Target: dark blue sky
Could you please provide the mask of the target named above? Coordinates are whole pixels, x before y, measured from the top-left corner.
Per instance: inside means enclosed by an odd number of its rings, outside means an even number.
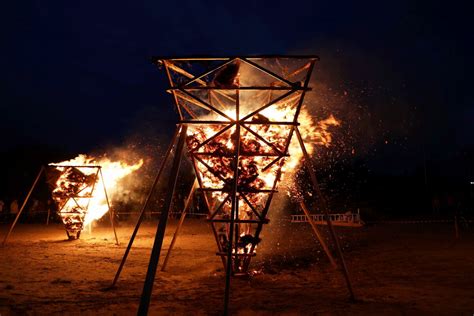
[[[153,55],[297,54],[302,53],[318,54],[322,58],[315,78],[330,91],[350,91],[354,106],[363,104],[370,123],[383,121],[386,134],[410,143],[404,149],[418,146],[421,138],[433,155],[455,152],[474,143],[474,118],[472,66],[473,49],[471,11],[465,6],[456,2],[410,1],[339,2],[297,1],[192,1],[126,1],[13,1],[3,8],[2,29],[2,51],[0,79],[1,139],[4,148],[34,143],[64,146],[74,151],[86,151],[108,144],[118,144],[150,127],[158,133],[168,133],[176,117],[168,97],[163,90],[167,87],[163,75],[148,60]]]

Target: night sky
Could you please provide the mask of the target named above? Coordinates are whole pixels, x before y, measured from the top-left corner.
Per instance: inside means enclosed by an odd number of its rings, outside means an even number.
[[[150,61],[151,56],[286,54],[316,54],[322,57],[313,79],[329,99],[326,104],[336,104],[340,95],[345,95],[343,111],[353,113],[357,107],[362,120],[340,112],[342,119],[353,120],[355,142],[366,145],[359,152],[370,160],[377,156],[374,166],[403,170],[420,165],[420,147],[429,161],[451,160],[474,147],[474,119],[472,63],[473,52],[471,11],[467,7],[454,2],[384,1],[368,2],[268,1],[193,1],[110,2],[106,1],[13,1],[3,8],[0,101],[1,111],[0,134],[3,156],[21,146],[47,146],[66,149],[75,153],[88,152],[138,139],[141,133],[163,140],[171,134],[176,117],[170,98],[164,91],[167,86],[164,75]]]

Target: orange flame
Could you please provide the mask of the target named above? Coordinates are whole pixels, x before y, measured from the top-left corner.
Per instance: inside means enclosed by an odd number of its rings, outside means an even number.
[[[281,181],[286,174],[285,185],[288,189],[292,186],[294,179],[292,175],[298,168],[303,158],[302,150],[295,135],[288,147],[286,143],[290,134],[291,126],[287,124],[245,124],[245,122],[256,122],[260,120],[274,122],[292,122],[296,108],[284,102],[280,102],[259,112],[255,116],[242,122],[240,129],[240,152],[247,152],[255,155],[243,155],[239,161],[239,185],[252,189],[272,189],[281,167]],[[188,146],[192,151],[197,148],[197,153],[217,153],[221,155],[211,156],[202,155],[195,163],[204,188],[218,189],[212,193],[212,197],[222,203],[227,197],[227,193],[217,190],[227,187],[234,174],[233,161],[231,157],[235,150],[235,137],[236,127],[232,126],[218,137],[213,137],[227,125],[225,124],[206,125],[195,124],[189,126],[187,133]],[[333,126],[339,126],[340,122],[332,115],[317,123],[304,106],[299,113],[298,120],[300,124],[299,129],[305,142],[306,148],[309,154],[313,153],[316,146],[330,146],[332,138],[329,128]],[[239,203],[239,220],[251,219],[253,215],[248,203]],[[268,165],[275,159],[275,155],[269,156],[264,155],[279,151],[284,154],[287,148],[290,155],[266,169],[264,167]],[[246,196],[255,206],[264,202],[264,195],[254,194]],[[222,121],[227,119],[219,114],[211,114],[199,119]],[[222,110],[230,118],[235,119],[235,110]],[[228,200],[223,209],[230,209],[232,204]],[[255,136],[257,134],[267,141],[266,142]],[[240,235],[248,233],[241,230]],[[203,146],[199,147],[203,142],[207,143]],[[240,111],[246,113],[245,109]],[[206,142],[210,138],[214,139]]]

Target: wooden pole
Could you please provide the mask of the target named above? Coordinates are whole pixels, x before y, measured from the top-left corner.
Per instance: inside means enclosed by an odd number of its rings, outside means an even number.
[[[116,245],[119,245],[119,242],[115,227],[114,220],[114,214],[113,210],[110,205],[106,188],[105,183],[104,177],[101,168],[99,168],[100,175],[102,182],[101,180],[102,183],[105,195],[107,204],[108,206],[108,210],[112,228],[113,230],[116,242]],[[91,229],[92,223],[90,223],[90,225],[89,229]]]
[[[326,254],[331,264],[334,268],[337,268],[337,264],[332,255],[319,230],[316,225],[316,224],[310,214],[304,201],[300,201],[300,206],[305,214],[307,219],[313,230],[313,231]]]
[[[178,237],[179,233],[184,221],[188,210],[193,198],[194,194],[195,191],[198,185],[198,180],[196,179],[185,202],[185,204],[183,210],[181,214],[180,219],[173,237],[166,255],[164,261],[162,265],[161,271],[165,271],[173,248],[176,241]]]
[[[233,260],[232,259],[234,231],[235,229],[235,220],[238,215],[238,209],[239,205],[238,200],[238,177],[240,149],[240,136],[239,107],[240,103],[239,96],[239,92],[240,91],[236,90],[236,125],[235,123],[236,130],[234,134],[235,139],[234,139],[233,143],[235,147],[234,158],[234,174],[232,194],[232,204],[230,218],[230,226],[229,230],[226,269],[226,277],[224,299],[224,315],[228,315],[229,304],[230,296],[230,292],[232,269]],[[235,249],[236,255],[237,253],[237,249]],[[235,240],[236,245],[238,240]]]
[[[9,230],[3,241],[2,245],[5,245],[16,224],[26,205],[29,199],[41,176],[45,169],[44,166],[42,166],[37,176],[24,201]]]
[[[176,149],[172,168],[167,187],[169,191],[166,197],[163,209],[160,216],[160,220],[158,225],[152,250],[150,260],[138,310],[138,315],[147,315],[151,298],[153,287],[163,241],[168,217],[168,215],[172,205],[172,201],[177,181],[181,161],[182,153],[186,137],[187,127],[186,125],[181,125],[180,134]]]
[[[160,165],[159,170],[156,176],[141,210],[133,232],[130,239],[127,247],[113,281],[111,287],[115,286],[120,276],[122,270],[127,259],[132,246],[139,229],[143,220],[147,207],[152,196],[155,188],[167,163],[168,159],[173,147],[179,131],[179,128],[177,128],[174,134],[171,142]]]
[[[96,186],[96,183],[100,181],[99,178],[99,173],[101,169],[101,167],[99,166],[95,166],[97,169],[95,176],[95,180],[91,188],[90,193],[90,197],[88,200],[86,208],[85,208],[87,213],[89,210],[90,202]],[[92,225],[93,221],[91,221],[87,226],[88,232],[90,236],[92,233]],[[110,211],[110,206],[108,208]],[[108,201],[107,202],[108,204]]]
[[[304,144],[304,142],[300,133],[298,127],[295,127],[295,131],[302,151],[304,156],[304,160],[309,173],[314,188],[320,200],[320,205],[322,210],[325,215],[328,228],[331,236],[336,246],[336,248],[342,267],[342,273],[345,279],[350,296],[351,300],[355,300],[355,296],[353,290],[352,285],[349,274],[339,242],[336,235],[331,221],[329,215],[329,209],[326,201],[323,195],[318,183],[317,178],[312,165],[311,160]]]

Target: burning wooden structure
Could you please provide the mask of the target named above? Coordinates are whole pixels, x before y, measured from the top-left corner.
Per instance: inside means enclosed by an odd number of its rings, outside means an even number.
[[[101,166],[50,165],[50,171],[48,175],[48,182],[52,188],[52,197],[57,206],[58,213],[65,227],[67,235],[70,240],[79,239],[81,233],[85,225],[84,225],[94,193],[97,184],[99,184],[99,180],[102,179],[102,184],[107,201],[107,205],[111,218],[111,223],[114,228],[114,233],[118,244],[118,241],[113,223],[113,214],[111,210],[105,185],[103,182],[103,177],[98,178],[101,173]]]
[[[139,314],[147,312],[163,240],[164,232],[177,180],[183,148],[187,147],[188,156],[193,165],[199,187],[208,210],[208,216],[217,244],[217,253],[222,259],[226,272],[225,311],[228,305],[231,275],[246,275],[251,259],[255,255],[263,225],[269,222],[268,216],[271,202],[280,180],[285,171],[285,162],[290,159],[289,148],[296,145],[300,155],[296,159],[304,157],[307,164],[311,163],[300,133],[298,119],[302,109],[305,93],[310,90],[309,83],[312,71],[318,58],[314,56],[257,56],[259,57],[189,58],[155,58],[154,62],[165,70],[170,85],[168,90],[173,96],[176,111],[179,117],[176,133],[165,157],[166,161],[174,147],[174,159],[168,183],[168,191],[157,230],[141,300]],[[152,188],[140,216],[114,280],[115,285],[127,257],[153,190]],[[310,165],[313,183],[318,195],[322,197],[313,171]],[[164,168],[164,161],[155,180],[155,186]],[[338,243],[328,217],[328,223],[336,244]],[[352,295],[347,271],[343,263],[346,279]],[[341,260],[343,264],[342,254],[338,248]],[[292,143],[295,134],[298,140]],[[194,193],[194,185],[190,195]]]
[[[109,213],[111,223],[117,246],[119,243],[114,224],[114,215],[109,198],[109,192],[115,193],[121,186],[118,181],[142,167],[143,160],[131,165],[120,161],[112,161],[105,157],[97,159],[86,155],[80,155],[73,159],[58,163],[52,163],[41,168],[3,242],[5,244],[16,224],[40,179],[45,175],[45,180],[51,192],[51,196],[57,208],[57,212],[65,227],[67,235],[70,240],[78,239],[85,226]]]
[[[57,212],[63,223],[69,240],[74,240],[79,238],[86,224],[91,224],[93,217],[89,212],[90,207],[97,208],[97,203],[94,203],[94,193],[97,194],[96,187],[100,182],[103,189],[103,194],[106,198],[106,208],[105,212],[109,212],[112,227],[117,246],[119,243],[113,220],[113,211],[110,207],[107,191],[103,178],[102,171],[102,167],[98,165],[61,165],[51,164],[41,168],[32,186],[10,228],[3,242],[5,244],[17,223],[42,175],[46,175],[46,181],[51,191],[52,198],[57,208]]]

